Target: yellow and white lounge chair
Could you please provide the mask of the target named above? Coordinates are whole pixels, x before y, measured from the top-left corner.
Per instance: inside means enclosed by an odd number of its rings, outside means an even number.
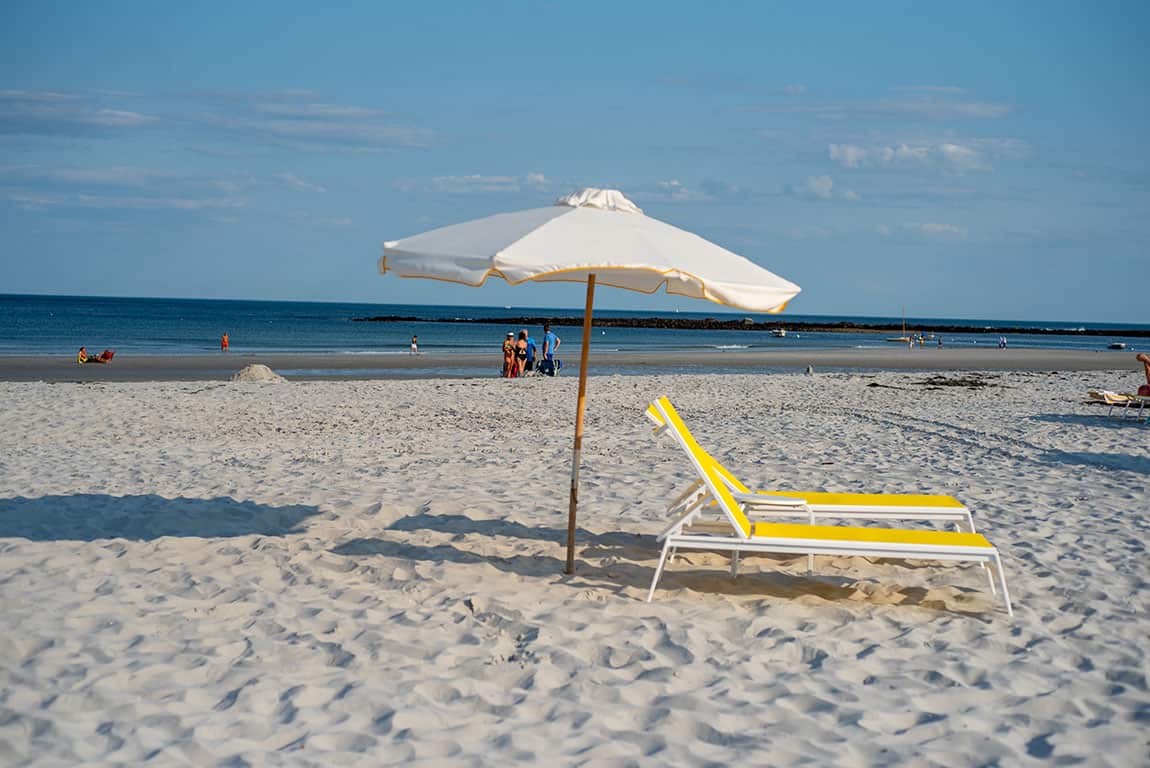
[[[1102,403],[1108,405],[1107,418],[1113,415],[1114,407],[1120,407],[1119,415],[1124,421],[1128,414],[1133,414],[1135,419],[1145,421],[1143,414],[1150,401],[1150,397],[1133,394],[1116,393],[1106,390],[1089,390],[1088,395],[1088,402]]]
[[[803,518],[812,524],[819,519],[893,520],[927,520],[953,523],[958,531],[964,528],[971,533],[976,532],[970,510],[956,498],[947,495],[840,493],[789,491],[763,491],[753,492],[722,464],[703,450],[704,455],[715,469],[736,501],[745,507],[750,516],[791,517]],[[660,414],[659,405],[674,413],[674,409],[667,397],[662,397],[647,407],[646,416],[656,427],[656,433],[671,432],[680,446],[699,445],[681,419],[669,424]],[[673,513],[683,515],[713,499],[701,478],[690,486],[670,507]],[[691,452],[683,447],[689,458]]]
[[[669,555],[680,549],[731,551],[731,575],[736,576],[739,552],[821,555],[835,555],[976,562],[986,566],[992,593],[997,594],[996,577],[1008,614],[1013,614],[999,553],[983,535],[977,533],[761,522],[753,522],[747,518],[744,508],[731,493],[716,463],[691,437],[670,402],[662,398],[653,404],[657,413],[686,452],[710,495],[722,511],[730,527],[718,532],[707,526],[692,526],[697,514],[687,513],[658,537],[664,546],[646,600],[650,602]]]

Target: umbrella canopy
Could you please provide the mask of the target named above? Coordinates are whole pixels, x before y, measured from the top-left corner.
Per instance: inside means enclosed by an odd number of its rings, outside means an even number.
[[[778,312],[801,288],[744,258],[698,236],[643,214],[640,209],[615,190],[587,189],[559,199],[554,206],[494,215],[385,243],[379,270],[403,277],[433,278],[475,286],[482,285],[490,275],[500,277],[512,284],[527,282],[586,282],[590,274],[596,274],[597,283],[651,294],[665,286],[666,293],[703,299],[749,311]]]
[[[581,282],[587,285],[568,520],[567,573],[574,570],[574,538],[593,297],[596,283],[652,294],[663,288],[670,294],[703,299],[749,311],[779,313],[801,288],[746,259],[696,235],[647,216],[619,191],[588,188],[559,199],[554,206],[491,216],[422,233],[401,240],[385,242],[379,271],[403,277],[439,279],[479,287],[492,275],[516,285],[525,282]]]

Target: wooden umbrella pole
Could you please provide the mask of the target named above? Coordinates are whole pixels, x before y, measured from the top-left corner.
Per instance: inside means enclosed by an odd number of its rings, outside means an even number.
[[[566,564],[566,574],[574,574],[574,559],[576,524],[576,514],[578,503],[578,488],[585,406],[589,348],[591,333],[593,304],[596,275],[593,273],[588,276],[579,375],[579,380],[570,490]]]

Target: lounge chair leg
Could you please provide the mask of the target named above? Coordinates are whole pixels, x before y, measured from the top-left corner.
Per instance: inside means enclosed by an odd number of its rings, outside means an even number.
[[[658,581],[661,575],[670,549],[670,540],[668,539],[664,545],[659,562],[650,587],[646,602],[651,602]]]
[[[814,557],[813,553],[808,555],[808,576],[813,575],[814,567]]]
[[[736,578],[737,574],[739,557],[739,550],[733,550],[731,557],[730,574],[732,579]]]
[[[996,551],[994,558],[995,560],[995,565],[1001,585],[1004,602],[1009,616],[1013,615],[1012,606],[1000,558]]]
[[[981,562],[980,564],[987,576],[992,594],[992,595],[997,596],[997,590],[995,582],[995,575],[993,569],[988,566],[986,562]]]
[[[677,549],[672,547],[669,552],[668,563],[673,563],[677,554]]]
[[[967,519],[967,523],[970,533],[976,533],[975,525],[973,519],[971,512],[967,511],[966,515]]]

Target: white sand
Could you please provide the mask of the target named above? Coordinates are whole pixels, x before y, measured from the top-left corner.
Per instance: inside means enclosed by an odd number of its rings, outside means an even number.
[[[1105,409],[1080,404],[1087,388],[1129,389],[1134,375],[994,373],[994,387],[926,389],[922,374],[614,377],[591,380],[577,577],[562,576],[574,380],[295,382],[273,387],[250,383],[0,384],[0,763],[311,764],[593,764],[1025,765],[1035,761],[1145,766],[1149,752],[1150,426],[1104,419]],[[952,493],[974,508],[980,528],[1002,551],[1017,612],[1011,620],[1000,610],[977,567],[820,557],[810,578],[803,559],[745,558],[741,578],[731,583],[723,556],[692,554],[671,566],[652,605],[642,602],[654,566],[665,501],[689,476],[671,442],[654,438],[641,415],[648,399],[669,393],[702,442],[747,480],[810,489]]]

